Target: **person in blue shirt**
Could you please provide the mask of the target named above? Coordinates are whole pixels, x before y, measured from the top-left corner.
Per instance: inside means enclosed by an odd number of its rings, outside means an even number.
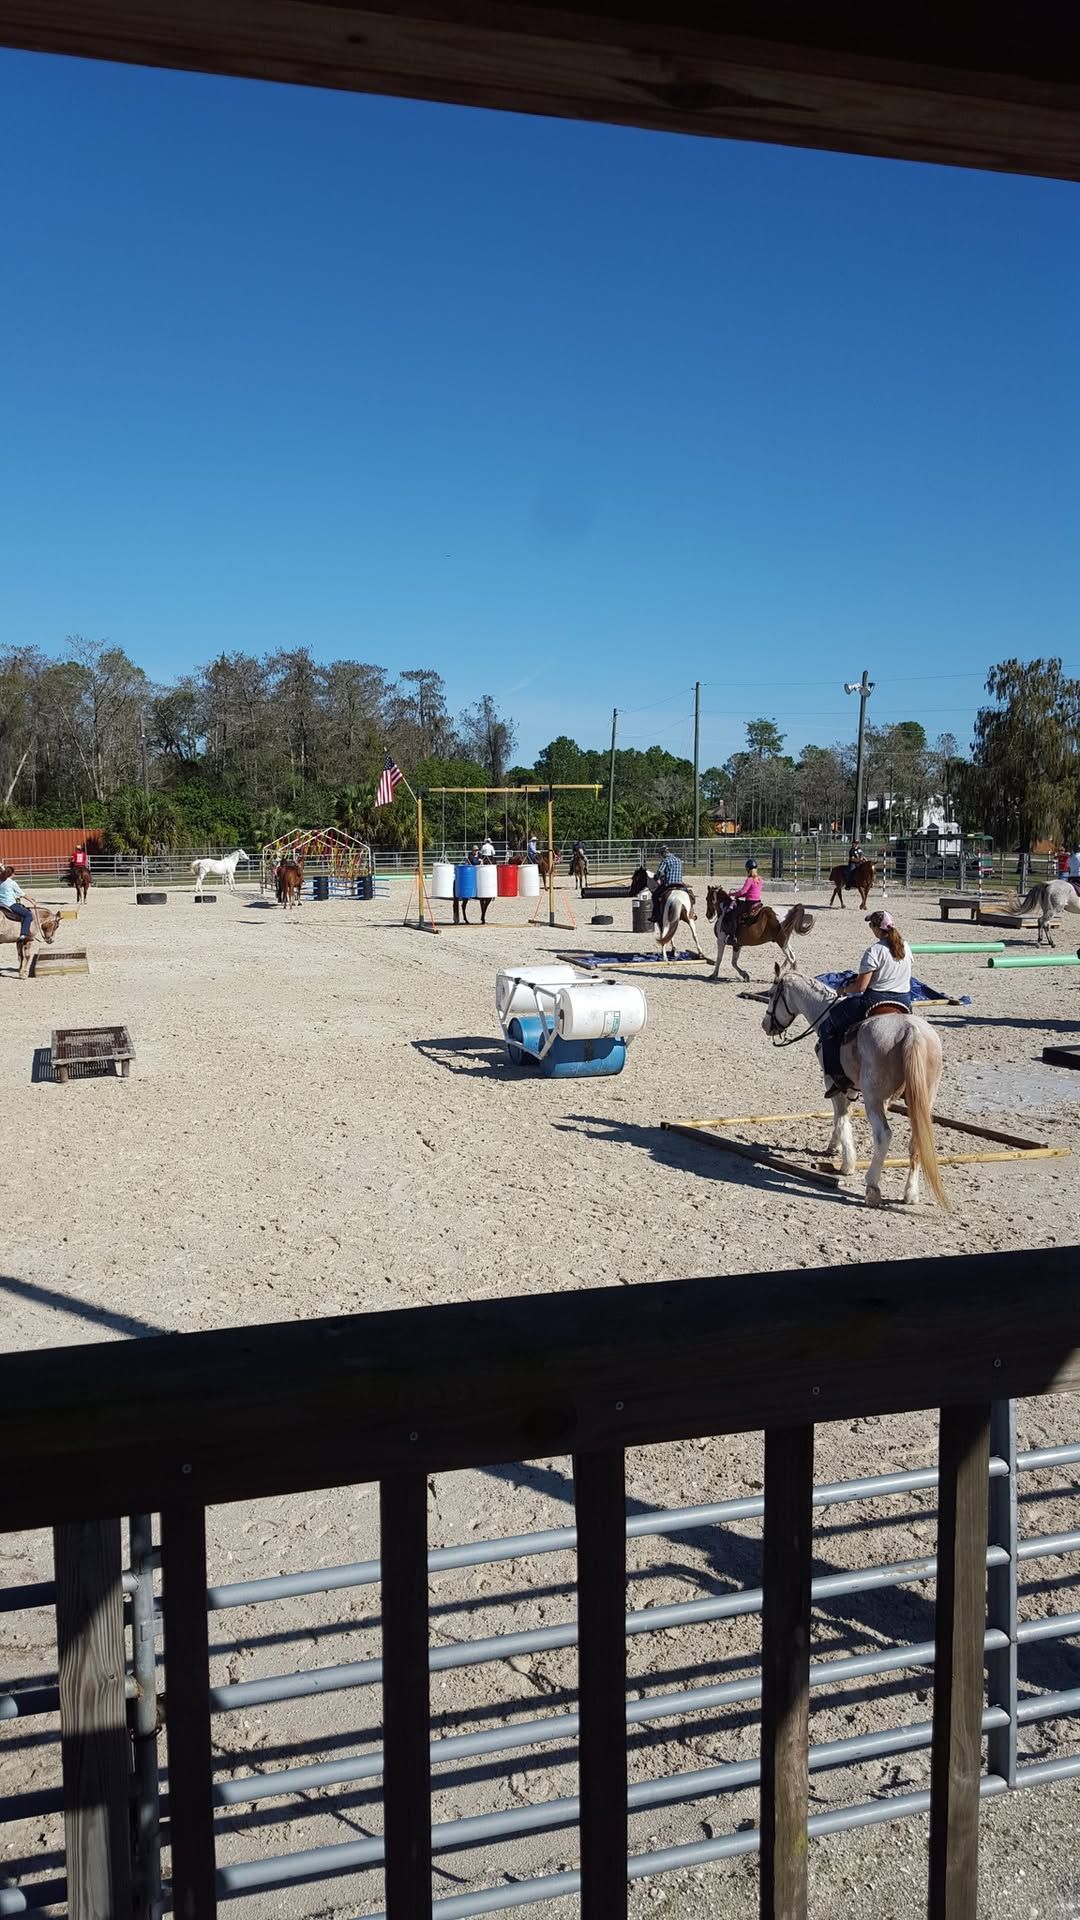
[[[25,940],[32,939],[34,932],[33,904],[28,902],[14,877],[14,869],[9,866],[0,867],[0,908],[6,916],[19,922],[21,929],[20,937]]]
[[[665,843],[660,849],[661,858],[654,877],[652,921],[657,926],[662,925],[664,904],[670,889],[683,883],[683,865],[681,860],[670,852]]]

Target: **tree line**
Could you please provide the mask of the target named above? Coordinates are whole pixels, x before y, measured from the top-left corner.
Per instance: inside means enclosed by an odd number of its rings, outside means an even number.
[[[514,763],[517,727],[487,693],[454,717],[435,668],[411,668],[393,676],[382,666],[342,659],[322,664],[303,646],[262,655],[233,651],[166,685],[157,684],[118,647],[74,635],[57,659],[28,646],[0,649],[0,825],[78,825],[101,832],[110,851],[151,853],[194,843],[262,844],[289,830],[335,823],[375,844],[398,848],[414,844],[412,801],[402,786],[392,807],[375,808],[377,782],[388,750],[414,787],[594,783],[601,791],[557,795],[556,837],[602,840],[608,832],[609,749],[584,747],[565,734],[548,743],[531,766]],[[931,741],[917,719],[866,729],[865,786],[871,835],[910,835],[933,803],[967,830],[991,832],[998,843],[1029,847],[1041,836],[1074,840],[1080,827],[1080,686],[1054,658],[993,666],[968,756],[948,732]],[[854,744],[790,746],[772,718],[749,720],[744,747],[700,776],[702,832],[845,834],[851,830],[855,783]],[[693,762],[655,746],[615,750],[612,825],[616,839],[690,835],[694,818]],[[485,830],[519,845],[531,825],[545,827],[534,798],[431,798],[427,813],[428,839],[455,844]]]

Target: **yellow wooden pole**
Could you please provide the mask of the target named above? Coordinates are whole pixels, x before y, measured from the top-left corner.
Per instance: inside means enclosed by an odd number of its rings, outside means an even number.
[[[556,926],[555,905],[555,855],[553,825],[553,790],[549,787],[547,791],[547,825],[549,860],[549,878],[548,882],[549,902],[549,925],[552,929]]]

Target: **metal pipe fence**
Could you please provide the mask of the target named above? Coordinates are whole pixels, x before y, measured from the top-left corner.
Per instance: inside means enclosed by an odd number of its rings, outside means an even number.
[[[1080,1529],[1020,1536],[1018,1481],[1025,1474],[1080,1465],[1080,1443],[1017,1451],[1015,1403],[998,1401],[993,1408],[986,1616],[983,1644],[987,1681],[982,1727],[987,1740],[987,1770],[980,1787],[983,1796],[1080,1775],[1080,1753],[1024,1763],[1017,1756],[1017,1730],[1028,1724],[1080,1715],[1080,1687],[1025,1696],[1018,1670],[1024,1647],[1080,1635],[1080,1611],[1024,1620],[1018,1618],[1018,1571],[1028,1563],[1080,1553]],[[127,1684],[133,1762],[134,1920],[155,1920],[169,1902],[161,1889],[157,1653],[161,1617],[153,1586],[160,1558],[146,1514],[129,1522],[130,1566],[123,1579],[130,1648]],[[259,1771],[214,1781],[212,1802],[221,1810],[379,1779],[384,1771],[383,1748],[342,1759],[266,1769],[256,1755],[230,1754],[231,1768],[258,1763]],[[382,1865],[385,1842],[376,1837],[267,1856],[217,1869],[220,1898],[326,1879]],[[383,1682],[383,1661],[367,1660],[208,1687],[211,1712],[222,1715]],[[539,1719],[431,1739],[428,1764],[439,1771],[472,1759],[571,1746],[582,1733],[579,1712],[556,1710]],[[460,1850],[575,1826],[581,1813],[578,1795],[435,1823],[431,1843],[436,1852]],[[377,1585],[383,1576],[379,1560],[207,1587],[208,1614]],[[751,1704],[762,1698],[762,1673],[626,1700],[627,1730]],[[761,1783],[761,1760],[748,1760],[652,1777],[629,1785],[628,1806],[632,1812],[717,1797]],[[569,1526],[440,1547],[427,1554],[428,1576],[576,1550],[579,1530]],[[578,1645],[578,1622],[470,1639],[429,1650],[429,1671],[445,1672]],[[808,1686],[816,1694],[862,1678],[907,1675],[910,1688],[936,1663],[935,1643],[929,1639],[811,1663]],[[694,1534],[765,1515],[764,1494],[627,1516],[627,1540]],[[745,1587],[714,1597],[627,1611],[627,1637],[762,1613],[763,1588]],[[809,1746],[810,1771],[853,1766],[931,1746],[930,1722],[876,1730]],[[811,1603],[935,1581],[939,1563],[933,1555],[817,1577],[810,1585]],[[538,1904],[577,1890],[577,1874],[550,1874],[434,1903],[443,1920]],[[815,1486],[811,1503],[819,1510],[937,1489],[939,1469],[921,1467]],[[756,1851],[761,1839],[756,1829],[629,1857],[629,1880]],[[809,1831],[824,1834],[926,1811],[931,1797],[925,1793],[874,1800],[813,1817]],[[58,1710],[56,1686],[0,1694],[0,1720],[34,1720]],[[33,1912],[64,1895],[53,1880],[0,1888],[0,1915]],[[10,1795],[0,1802],[0,1823],[61,1810],[64,1794],[58,1789]],[[41,1581],[0,1591],[0,1612],[48,1608],[56,1599],[55,1582]]]

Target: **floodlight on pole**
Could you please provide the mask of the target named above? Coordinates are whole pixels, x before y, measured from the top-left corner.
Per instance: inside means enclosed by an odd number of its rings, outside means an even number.
[[[844,683],[844,690],[847,695],[859,694],[860,702],[857,753],[855,808],[853,821],[852,842],[857,845],[860,840],[860,825],[863,801],[864,771],[864,746],[866,707],[867,701],[874,688],[874,683],[869,680],[867,670],[864,669],[860,683]]]

